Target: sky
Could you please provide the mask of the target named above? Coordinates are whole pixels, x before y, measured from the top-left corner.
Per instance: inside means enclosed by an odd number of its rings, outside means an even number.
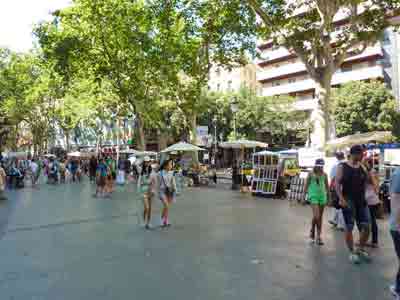
[[[51,19],[50,13],[55,10],[68,6],[72,0],[0,0],[0,47],[7,47],[14,51],[23,52],[29,51],[33,46],[33,38],[32,33],[33,25],[41,21]]]

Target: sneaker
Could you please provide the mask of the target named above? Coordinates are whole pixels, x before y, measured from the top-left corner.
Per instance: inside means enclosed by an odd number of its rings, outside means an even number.
[[[357,252],[358,256],[364,261],[368,263],[370,263],[372,260],[370,255],[367,251],[359,249]]]
[[[324,244],[324,243],[321,238],[319,238],[316,240],[316,244],[319,246],[323,246]]]
[[[331,220],[329,220],[328,223],[332,225],[334,227],[338,226],[337,225],[337,223],[335,221]]]
[[[356,265],[360,264],[361,263],[359,255],[355,253],[351,253],[349,257],[350,262]]]
[[[397,300],[398,298],[399,300],[400,296],[396,289],[396,285],[394,284],[392,285],[390,285],[389,290],[390,288],[390,293],[391,291],[392,295],[396,297]]]

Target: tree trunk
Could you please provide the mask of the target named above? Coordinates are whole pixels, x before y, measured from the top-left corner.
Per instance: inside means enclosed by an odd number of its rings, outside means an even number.
[[[197,114],[195,113],[192,114],[190,121],[190,143],[196,145],[197,141]]]
[[[137,123],[138,141],[138,150],[145,151],[146,149],[146,143],[144,127],[143,121],[139,115],[137,115]]]
[[[191,131],[190,136],[191,141],[190,142],[194,145],[198,144],[197,143],[197,114],[195,113],[192,114],[190,122],[191,128],[190,127]],[[198,163],[199,162],[198,153],[199,152],[193,152],[193,161],[194,163]]]
[[[66,143],[66,151],[69,152],[70,150],[70,135],[68,130],[66,130],[64,131]]]
[[[168,143],[168,135],[167,133],[159,132],[159,151],[161,151],[165,149],[166,147],[167,149]]]
[[[314,127],[311,136],[311,146],[315,148],[323,148],[326,144],[326,143],[330,138],[330,126],[331,126],[329,110],[328,108],[330,104],[331,92],[331,83],[332,75],[327,73],[322,80],[315,80],[316,84],[315,95],[317,103],[316,107],[312,113],[311,118]]]

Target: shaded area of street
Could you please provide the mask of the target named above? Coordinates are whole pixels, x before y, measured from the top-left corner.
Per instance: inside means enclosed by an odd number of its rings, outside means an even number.
[[[5,233],[0,241],[0,283],[1,299],[52,299],[230,299],[312,299],[392,299],[386,287],[393,281],[397,265],[386,225],[381,224],[382,247],[373,253],[374,261],[371,265],[354,266],[348,263],[348,256],[341,233],[332,230],[326,225],[324,229],[326,245],[320,248],[308,244],[307,237],[310,214],[308,207],[296,206],[292,207],[285,201],[256,198],[230,191],[227,187],[209,188],[196,188],[185,191],[172,208],[171,218],[173,225],[169,230],[156,229],[149,233],[138,226],[138,210],[141,206],[140,199],[133,186],[118,187],[112,199],[96,199],[91,196],[95,188],[85,183],[60,186],[43,186],[38,190],[26,189],[9,193],[10,199],[0,207],[1,225]],[[158,224],[160,204],[156,199],[153,223]]]

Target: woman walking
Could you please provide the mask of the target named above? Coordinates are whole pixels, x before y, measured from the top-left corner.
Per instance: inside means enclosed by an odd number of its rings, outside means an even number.
[[[367,201],[370,213],[371,220],[372,243],[367,245],[373,248],[378,248],[378,229],[377,220],[380,202],[379,197],[379,180],[377,175],[373,167],[373,160],[367,160],[365,164],[367,169],[368,174],[368,178],[366,188],[366,192],[365,196]]]
[[[157,180],[156,179],[156,173],[152,169],[150,162],[150,157],[145,156],[141,170],[142,169],[138,182],[138,187],[143,196],[144,211],[143,212],[143,220],[145,225],[145,229],[151,229],[150,219],[151,221],[152,201],[155,193]]]
[[[160,200],[162,201],[163,207],[161,215],[161,227],[165,228],[171,225],[169,221],[169,207],[173,201],[176,189],[176,184],[175,179],[173,175],[172,168],[173,168],[171,160],[167,160],[163,162],[159,176],[160,177],[159,182]]]
[[[323,159],[317,159],[313,171],[309,175],[306,182],[306,189],[312,208],[313,216],[311,224],[311,228],[310,235],[311,242],[321,246],[324,244],[321,238],[323,218],[324,209],[328,201],[329,197],[329,189],[328,178],[323,169],[325,164]],[[317,237],[315,240],[315,227],[317,230]]]

